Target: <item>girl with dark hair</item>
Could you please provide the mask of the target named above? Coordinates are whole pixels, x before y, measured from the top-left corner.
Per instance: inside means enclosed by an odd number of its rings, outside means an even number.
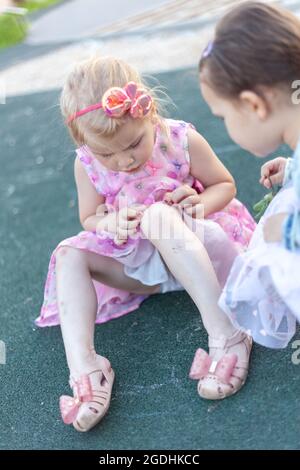
[[[276,158],[262,166],[260,183],[269,188],[275,183],[283,186],[271,203],[257,227],[247,251],[236,258],[218,304],[228,315],[235,327],[241,328],[262,345],[274,348],[285,348],[295,332],[296,320],[300,320],[300,148],[300,102],[299,98],[300,72],[300,20],[290,12],[260,2],[247,2],[228,13],[217,26],[214,40],[207,46],[200,61],[200,83],[203,96],[214,114],[224,119],[229,134],[235,142],[258,157],[264,157],[276,150],[284,142],[295,151],[293,159]]]

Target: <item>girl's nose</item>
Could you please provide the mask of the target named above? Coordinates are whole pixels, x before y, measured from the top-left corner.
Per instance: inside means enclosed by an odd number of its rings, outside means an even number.
[[[131,157],[125,158],[127,159],[123,158],[122,159],[118,161],[118,165],[120,169],[127,169],[135,162],[135,158],[133,156],[129,156]]]

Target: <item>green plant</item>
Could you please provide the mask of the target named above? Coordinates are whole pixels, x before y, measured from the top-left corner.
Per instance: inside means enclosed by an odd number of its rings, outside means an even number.
[[[262,216],[273,199],[279,191],[281,189],[281,185],[277,187],[272,187],[272,191],[264,196],[263,199],[256,203],[253,207],[254,212],[255,216],[255,219],[259,221]]]
[[[16,15],[5,13],[0,16],[0,48],[3,48],[14,45],[22,41],[26,37],[28,29],[28,24],[27,20],[23,18]],[[26,0],[23,2],[19,2],[18,5],[23,8],[27,9],[29,13],[55,5],[63,0]]]
[[[46,8],[60,2],[62,0],[25,0],[20,6],[24,7],[25,8],[30,12],[36,11],[40,9]]]
[[[7,14],[3,14],[5,15],[0,16],[0,48],[10,46],[16,44],[20,42],[25,38],[27,31],[27,25],[25,22],[21,22],[16,16]]]

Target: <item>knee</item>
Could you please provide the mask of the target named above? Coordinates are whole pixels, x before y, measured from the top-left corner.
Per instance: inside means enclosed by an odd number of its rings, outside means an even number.
[[[158,203],[153,204],[145,210],[142,218],[140,227],[145,237],[151,240],[161,239],[164,233],[169,230],[173,223],[175,218],[179,216],[176,210],[166,204],[161,202],[156,202]]]
[[[81,250],[72,247],[66,246],[62,246],[57,249],[56,254],[56,268],[59,269],[64,266],[72,266],[70,267],[77,266],[85,262],[84,258],[84,252]]]

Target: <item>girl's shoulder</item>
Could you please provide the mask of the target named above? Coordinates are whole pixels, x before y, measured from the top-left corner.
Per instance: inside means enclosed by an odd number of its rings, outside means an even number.
[[[92,164],[94,159],[93,155],[91,153],[86,145],[82,145],[82,146],[76,149],[76,154],[79,160],[82,162],[83,166],[87,166]]]
[[[82,145],[82,146],[76,149],[76,153],[77,157],[80,161],[88,173],[93,172],[93,173],[102,174],[106,176],[109,172],[101,163],[92,153],[86,145]]]
[[[185,120],[178,120],[167,118],[163,120],[163,121],[170,132],[170,134],[171,136],[173,131],[173,134],[176,129],[179,133],[181,131],[183,134],[187,132],[188,129],[195,129],[195,127],[192,123],[184,121]]]
[[[166,118],[161,120],[160,126],[160,130],[159,134],[158,139],[160,146],[165,145],[172,148],[182,148],[186,150],[188,147],[188,142],[189,138],[188,135],[188,131],[195,128],[191,123],[180,120]]]
[[[76,160],[80,162],[88,176],[93,186],[94,186],[98,193],[104,194],[110,191],[110,174],[96,158],[92,154],[87,146],[84,145],[76,149],[77,156]]]

